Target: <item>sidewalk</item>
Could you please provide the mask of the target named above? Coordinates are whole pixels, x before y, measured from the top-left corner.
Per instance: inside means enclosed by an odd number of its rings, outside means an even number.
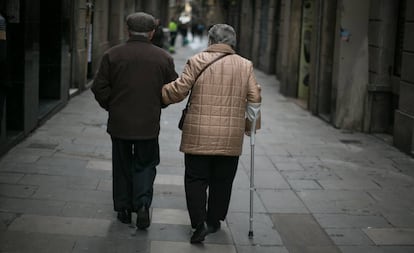
[[[256,136],[255,181],[257,187],[254,200],[254,239],[248,240],[250,146],[247,136],[234,186],[229,214],[220,231],[207,237],[203,245],[190,245],[189,240],[191,233],[183,186],[183,154],[178,151],[180,132],[176,125],[185,102],[170,106],[162,112],[160,141],[161,159],[155,184],[151,227],[146,231],[138,231],[133,227],[118,222],[112,208],[111,149],[110,139],[106,132],[106,112],[98,107],[91,92],[87,91],[71,99],[68,105],[7,154],[0,159],[0,252],[63,252],[124,253],[131,252],[154,253],[184,253],[203,252],[226,253],[403,253],[414,252],[414,160],[371,135],[338,130],[298,106],[278,93],[276,78],[257,71],[257,78],[263,89],[262,129]],[[204,44],[191,43],[186,49],[178,47],[174,56],[177,72],[180,73],[188,57],[204,48]]]

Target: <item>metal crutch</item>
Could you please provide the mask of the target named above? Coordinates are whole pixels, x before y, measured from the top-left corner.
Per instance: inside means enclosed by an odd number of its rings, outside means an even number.
[[[251,121],[250,139],[251,151],[250,173],[250,203],[249,224],[249,229],[248,236],[249,238],[253,238],[253,195],[255,190],[254,183],[254,154],[255,136],[256,124],[257,120],[260,110],[260,103],[249,103],[247,107],[247,114],[249,121]]]

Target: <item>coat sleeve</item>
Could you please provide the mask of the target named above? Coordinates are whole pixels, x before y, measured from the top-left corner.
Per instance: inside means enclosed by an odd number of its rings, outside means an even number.
[[[261,107],[261,87],[257,82],[254,72],[252,63],[251,65],[250,63],[249,70],[248,86],[247,101],[247,105],[255,107],[258,112],[256,121],[256,125],[255,129],[257,130],[261,128],[261,115],[260,111]],[[250,131],[251,127],[251,119],[246,119],[246,131]]]
[[[168,83],[173,81],[178,78],[178,74],[176,73],[175,68],[174,62],[172,58],[171,57],[168,61],[168,66],[169,64],[168,68],[167,81],[164,83]]]
[[[92,87],[91,89],[94,94],[95,98],[101,107],[108,111],[109,107],[109,101],[111,93],[111,88],[109,74],[109,58],[108,54],[104,54],[102,58],[100,66],[93,82]]]
[[[252,64],[250,64],[248,74],[249,72],[248,85],[247,102],[250,103],[261,103],[261,88],[259,84],[257,82],[254,72]]]
[[[185,66],[182,75],[175,80],[163,86],[162,91],[162,100],[163,104],[167,105],[180,102],[185,99],[192,87],[195,78],[194,71],[192,67],[191,60],[189,60]]]

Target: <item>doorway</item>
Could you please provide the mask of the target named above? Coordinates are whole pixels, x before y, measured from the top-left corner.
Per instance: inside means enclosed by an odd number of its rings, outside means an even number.
[[[298,94],[297,96],[303,106],[307,108],[308,101],[309,95],[310,71],[311,57],[311,42],[313,34],[315,20],[314,15],[315,4],[315,0],[304,0],[302,6],[302,12],[301,33],[300,52],[299,67],[298,90]]]
[[[58,106],[61,101],[61,75],[62,45],[61,40],[62,34],[61,1],[49,0],[42,0],[40,3],[40,19],[39,54],[39,103],[38,118],[42,119],[56,107]]]
[[[317,100],[312,103],[312,112],[317,115],[322,119],[328,122],[332,122],[333,118],[332,112],[334,111],[336,101],[333,95],[332,83],[335,37],[337,0],[329,1],[319,0],[317,6],[315,6],[315,10],[317,13],[317,26],[315,30],[317,34],[316,41],[317,47],[314,60],[315,64],[315,69],[314,67],[315,74],[312,80],[314,84],[312,99]]]

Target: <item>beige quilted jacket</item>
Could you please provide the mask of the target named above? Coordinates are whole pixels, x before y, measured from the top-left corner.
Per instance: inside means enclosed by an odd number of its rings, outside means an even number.
[[[205,65],[224,53],[232,53],[209,66],[200,76],[193,87],[189,109],[183,127],[180,151],[190,154],[205,155],[216,155],[237,156],[241,155],[243,139],[245,130],[245,115],[247,102],[261,103],[260,87],[257,83],[251,62],[234,53],[230,46],[223,44],[215,44],[210,46],[204,51],[190,58],[187,63],[180,77],[174,81],[164,86],[162,90],[162,99],[166,105],[182,101],[188,94],[193,85],[196,76]]]

